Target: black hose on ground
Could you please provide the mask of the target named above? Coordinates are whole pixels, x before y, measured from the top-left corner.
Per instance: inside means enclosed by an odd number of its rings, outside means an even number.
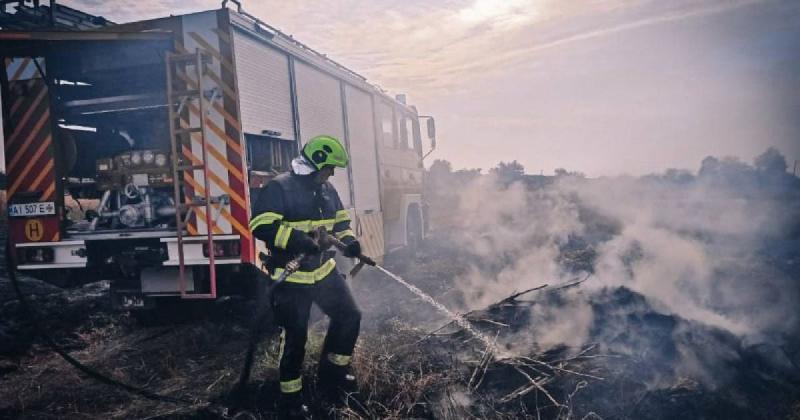
[[[6,271],[25,315],[31,320],[36,334],[42,338],[47,346],[71,365],[88,376],[100,382],[123,390],[131,394],[151,400],[179,404],[193,405],[207,403],[206,401],[172,397],[159,394],[128,384],[104,374],[78,361],[61,348],[40,324],[38,315],[22,292],[19,283],[16,273],[16,262],[12,244],[9,237],[6,242]],[[259,293],[256,316],[251,327],[248,348],[239,381],[233,391],[234,398],[243,397],[250,377],[256,349],[261,337],[261,331],[272,312],[270,299],[273,292],[288,276],[292,271],[286,271],[283,276],[274,281],[258,269],[259,291],[263,286],[263,292]],[[295,262],[299,262],[305,255],[296,256]]]
[[[80,362],[68,354],[65,350],[60,347],[50,335],[46,333],[39,321],[39,317],[21,291],[16,273],[16,262],[10,237],[6,242],[6,270],[14,290],[20,303],[24,314],[31,320],[36,334],[42,338],[47,346],[71,365],[88,376],[102,383],[118,388],[127,392],[150,400],[180,404],[195,405],[204,401],[179,398],[161,395],[120,381],[104,374]]]
[[[250,328],[250,333],[247,351],[239,380],[233,391],[234,398],[240,398],[245,395],[247,384],[249,380],[254,359],[255,352],[262,336],[261,332],[268,320],[272,312],[272,307],[270,299],[273,292],[278,283],[271,284],[267,285],[270,279],[259,270],[255,270],[262,274],[258,274],[258,294],[256,315]]]

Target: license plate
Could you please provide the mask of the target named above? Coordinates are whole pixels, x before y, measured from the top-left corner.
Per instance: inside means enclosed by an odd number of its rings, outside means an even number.
[[[30,217],[48,215],[55,215],[55,202],[36,202],[38,203],[14,204],[9,206],[8,213],[10,217]]]

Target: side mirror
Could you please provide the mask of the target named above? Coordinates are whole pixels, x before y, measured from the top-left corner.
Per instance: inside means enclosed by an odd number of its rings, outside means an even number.
[[[430,144],[431,148],[422,158],[423,160],[429,155],[436,149],[436,132],[435,121],[432,116],[419,116],[419,118],[425,118],[426,120],[427,135],[430,140]]]
[[[433,117],[428,117],[426,123],[427,121],[427,133],[432,142],[432,147],[436,148],[435,147],[436,135],[435,121]]]

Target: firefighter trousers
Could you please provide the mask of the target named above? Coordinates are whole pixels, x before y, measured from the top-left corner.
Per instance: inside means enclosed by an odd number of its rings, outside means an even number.
[[[279,366],[281,391],[285,393],[299,392],[302,388],[302,370],[311,306],[313,302],[331,319],[322,349],[322,356],[332,362],[341,366],[349,365],[359,333],[361,317],[360,311],[343,276],[334,269],[327,277],[311,286],[302,286],[284,283],[276,289],[273,302],[276,323],[283,328],[282,345],[282,352]]]

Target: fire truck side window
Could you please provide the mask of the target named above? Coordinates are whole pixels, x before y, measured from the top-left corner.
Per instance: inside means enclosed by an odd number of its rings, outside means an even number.
[[[419,120],[415,115],[414,117],[410,119],[412,123],[413,131],[413,148],[421,157],[422,153],[422,148],[421,131],[420,127]]]
[[[405,147],[410,150],[414,150],[414,128],[413,119],[408,116],[404,116],[404,133]]]
[[[248,169],[259,171],[269,171],[280,172],[287,171],[291,160],[296,154],[296,147],[294,142],[270,137],[249,134],[245,134],[247,149],[247,155]]]
[[[382,138],[383,146],[387,148],[395,148],[395,140],[394,129],[393,112],[392,108],[384,103],[380,103],[379,110],[381,122]]]

